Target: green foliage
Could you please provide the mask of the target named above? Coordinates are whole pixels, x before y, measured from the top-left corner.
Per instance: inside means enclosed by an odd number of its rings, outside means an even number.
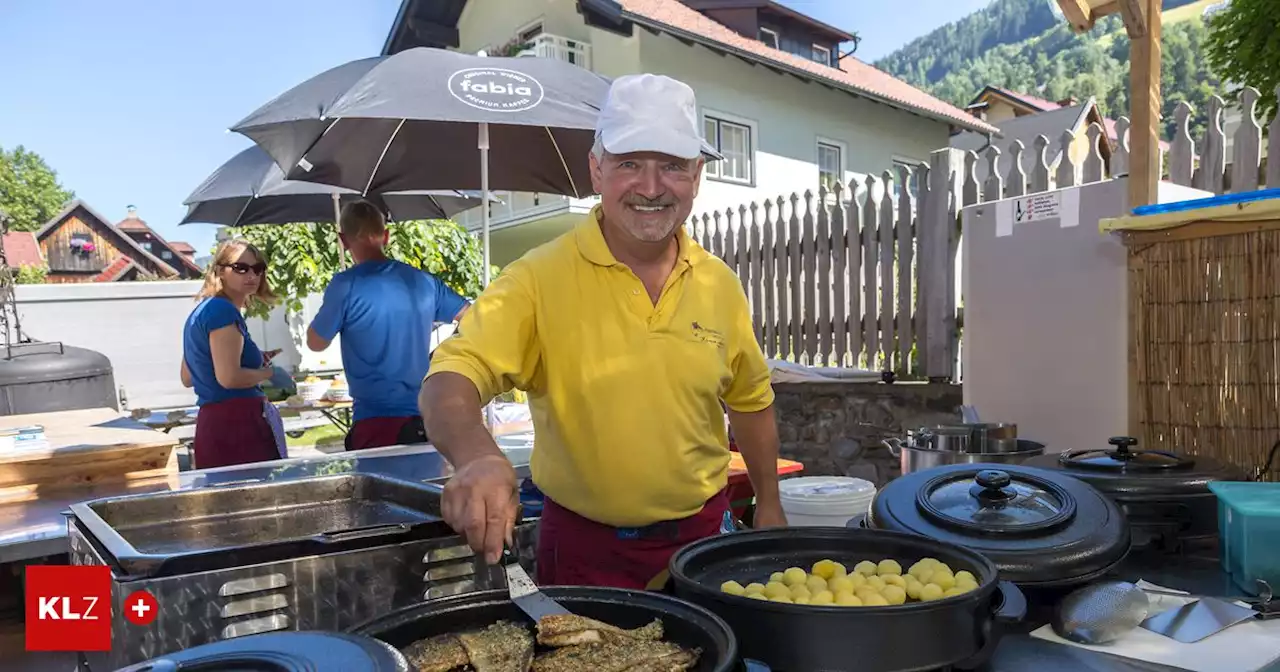
[[[1231,5],[1209,18],[1209,35],[1203,49],[1207,60],[1225,80],[1252,85],[1262,93],[1259,104],[1259,114],[1265,120],[1276,112],[1276,91],[1280,83],[1280,9],[1275,0],[1232,0]]]
[[[303,224],[246,226],[228,230],[235,237],[245,239],[260,249],[269,261],[268,280],[273,290],[282,299],[288,313],[300,312],[307,297],[324,291],[333,275],[339,271],[339,248],[336,230],[332,224]],[[432,273],[464,297],[473,298],[480,293],[482,278],[482,252],[479,241],[449,219],[393,223],[389,225],[390,241],[387,250],[388,256]],[[271,308],[254,304],[246,311],[251,315],[265,318]]]
[[[1104,114],[1113,118],[1128,114],[1129,42],[1119,16],[1104,17],[1089,34],[1075,35],[1065,20],[1052,14],[1048,0],[997,0],[986,8],[918,39],[877,63],[879,67],[957,106],[967,105],[987,84],[1056,101],[1070,97],[1081,101],[1094,96]],[[1166,25],[1162,37],[1162,75],[1164,138],[1171,138],[1175,126],[1174,107],[1184,99],[1202,113],[1211,95],[1222,93],[1222,84],[1202,56],[1210,36],[1200,16]],[[1164,0],[1165,11],[1188,4],[1193,0]],[[1192,134],[1198,134],[1204,125],[1198,114]],[[1245,0],[1272,5],[1275,0]]]
[[[30,264],[19,267],[14,275],[14,280],[15,284],[45,284],[50,269],[45,265],[40,265]]]
[[[74,197],[74,193],[63,188],[58,182],[56,174],[39,155],[19,145],[9,152],[0,147],[0,211],[4,211],[11,219],[9,229],[16,231],[35,231],[55,215]]]

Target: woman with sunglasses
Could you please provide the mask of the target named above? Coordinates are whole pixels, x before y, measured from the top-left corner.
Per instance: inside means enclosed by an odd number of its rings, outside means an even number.
[[[267,266],[260,251],[245,240],[229,240],[219,247],[206,272],[203,286],[195,298],[199,303],[187,319],[184,327],[181,378],[184,386],[194,387],[199,404],[192,461],[201,469],[271,460],[283,456],[283,434],[278,412],[266,398],[260,385],[272,377],[271,353],[263,353],[250,337],[242,311],[253,302],[272,304],[275,300],[265,276]]]

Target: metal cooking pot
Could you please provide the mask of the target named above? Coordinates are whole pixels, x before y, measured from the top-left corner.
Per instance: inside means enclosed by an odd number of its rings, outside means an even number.
[[[962,670],[978,669],[988,662],[1003,633],[1025,617],[1026,601],[1016,586],[1000,579],[998,569],[987,557],[963,547],[908,533],[826,527],[772,528],[720,535],[686,545],[672,557],[669,568],[676,595],[708,609],[730,624],[746,658],[763,662],[772,669],[785,671],[882,672],[944,668]],[[832,559],[851,567],[863,560],[895,559],[905,568],[928,556],[973,573],[980,585],[975,591],[931,602],[914,602],[893,606],[850,607],[790,604],[755,600],[722,592],[720,585],[730,579],[743,583],[767,581],[771,573],[790,567],[809,568],[820,559]]]
[[[1043,455],[1045,448],[1044,444],[1023,439],[1016,439],[1017,450],[989,453],[983,453],[936,449],[925,445],[920,445],[912,441],[913,437],[909,436],[907,440],[892,438],[883,439],[882,443],[894,456],[899,458],[902,475],[947,465],[981,463],[1019,464],[1031,458]]]

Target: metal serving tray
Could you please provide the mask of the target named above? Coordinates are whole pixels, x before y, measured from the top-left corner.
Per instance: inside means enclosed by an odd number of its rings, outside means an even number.
[[[449,536],[455,534],[440,518],[441,485],[409,482],[378,475],[360,473],[274,481],[223,484],[194,490],[107,498],[71,505],[71,513],[104,548],[119,579],[166,576],[340,552],[370,546]]]

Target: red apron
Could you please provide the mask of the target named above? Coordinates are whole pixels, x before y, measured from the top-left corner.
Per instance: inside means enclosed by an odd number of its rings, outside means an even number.
[[[425,443],[426,439],[420,416],[410,416],[408,417],[381,417],[367,418],[354,423],[344,442],[346,451],[359,450],[404,444]]]
[[[642,528],[614,528],[585,518],[546,499],[539,524],[539,536],[537,554],[537,584],[542,585],[578,585],[646,590],[666,570],[671,556],[685,545],[732,529],[727,493],[722,491],[710,499],[701,511],[685,519],[658,523]]]
[[[194,468],[203,469],[274,460],[280,458],[274,434],[263,412],[263,397],[240,397],[202,405],[198,412],[193,450]]]

